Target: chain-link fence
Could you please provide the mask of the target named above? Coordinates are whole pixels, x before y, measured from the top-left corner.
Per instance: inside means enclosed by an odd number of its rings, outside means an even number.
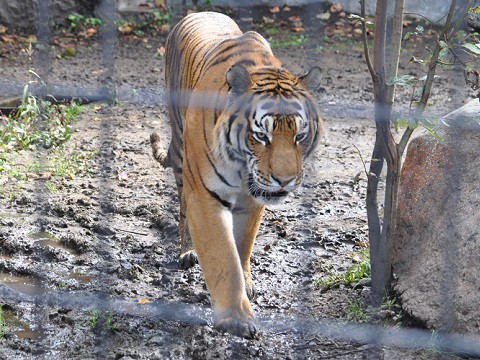
[[[97,12],[104,22],[99,29],[98,50],[95,56],[98,56],[99,66],[102,70],[101,80],[96,83],[84,79],[78,83],[74,81],[58,81],[59,77],[57,73],[52,80],[51,74],[55,72],[56,60],[52,54],[51,45],[55,37],[50,24],[48,1],[42,1],[38,2],[38,11],[37,42],[33,58],[33,66],[41,81],[31,86],[30,90],[40,98],[50,97],[57,100],[68,99],[80,99],[85,103],[92,102],[116,104],[111,106],[106,105],[98,111],[100,119],[92,120],[98,133],[94,143],[99,147],[91,151],[98,151],[101,157],[94,194],[94,211],[89,215],[95,218],[95,226],[87,226],[86,232],[82,230],[78,234],[95,238],[92,253],[106,263],[93,263],[89,264],[87,259],[82,260],[78,265],[86,264],[95,269],[95,286],[75,288],[72,292],[59,286],[47,291],[40,290],[40,284],[49,278],[49,258],[39,261],[41,270],[33,274],[26,271],[27,275],[31,277],[33,285],[39,291],[23,292],[17,287],[8,285],[8,276],[4,276],[4,282],[0,286],[0,303],[5,311],[10,308],[16,310],[15,306],[32,309],[31,316],[28,320],[41,336],[30,341],[26,347],[8,337],[5,343],[12,352],[1,353],[20,358],[29,353],[35,358],[58,356],[62,358],[69,356],[75,357],[75,349],[66,349],[64,345],[73,347],[74,343],[81,338],[75,330],[70,330],[72,338],[68,339],[68,335],[63,334],[58,340],[48,343],[43,339],[47,337],[55,337],[56,325],[52,325],[57,317],[69,318],[65,314],[71,311],[82,311],[88,314],[85,321],[91,326],[96,314],[102,314],[107,319],[112,314],[122,321],[125,328],[129,327],[130,322],[148,323],[150,327],[155,329],[152,321],[160,323],[170,323],[182,329],[206,328],[211,316],[207,301],[204,297],[205,291],[197,273],[187,273],[187,278],[175,286],[194,286],[196,292],[183,302],[164,300],[162,296],[147,291],[125,295],[120,288],[124,280],[122,276],[129,277],[133,273],[151,273],[142,268],[143,262],[133,262],[133,265],[123,264],[123,260],[111,260],[121,258],[121,252],[117,243],[121,243],[120,247],[135,247],[136,238],[149,235],[137,230],[123,230],[118,232],[129,235],[129,243],[122,243],[126,239],[112,233],[112,224],[118,224],[117,214],[121,214],[122,199],[111,195],[118,192],[118,183],[121,173],[112,174],[112,166],[121,159],[109,157],[117,151],[113,135],[117,127],[121,126],[121,122],[111,120],[123,111],[122,106],[144,107],[150,109],[161,106],[165,111],[165,88],[153,85],[145,85],[137,88],[132,86],[130,81],[120,85],[116,79],[119,75],[116,69],[116,62],[121,60],[127,48],[118,49],[119,35],[116,15],[117,7],[115,0],[103,0],[98,3]],[[300,345],[296,347],[291,344],[279,344],[280,349],[277,354],[274,349],[269,353],[249,355],[253,357],[280,357],[286,353],[283,347],[292,347],[296,352],[288,353],[289,356],[325,358],[333,357],[354,358],[359,355],[375,358],[382,356],[381,348],[392,348],[398,350],[397,356],[402,357],[402,348],[410,351],[421,350],[427,350],[431,356],[439,356],[443,353],[451,353],[463,356],[480,357],[480,339],[476,336],[433,331],[412,326],[413,319],[408,327],[384,325],[378,322],[371,324],[340,321],[320,313],[315,317],[315,311],[310,309],[305,317],[302,313],[302,304],[298,310],[292,311],[288,309],[276,310],[265,315],[262,310],[269,307],[268,298],[270,294],[264,293],[262,301],[256,301],[257,323],[262,335],[283,341],[297,338],[311,340],[304,343],[305,349]],[[369,129],[366,120],[372,116],[372,104],[367,100],[356,101],[354,96],[352,101],[335,101],[335,90],[349,85],[349,73],[362,70],[356,69],[349,69],[348,63],[344,63],[345,75],[340,74],[321,90],[322,98],[319,105],[328,123],[329,116],[335,117],[342,127],[341,120],[350,121],[350,125]],[[54,209],[54,203],[61,200],[53,193],[45,189],[44,181],[28,182],[26,186],[30,186],[34,195],[29,204],[32,212],[29,216],[30,223],[22,226],[34,225],[40,228],[40,232],[49,231],[49,219],[54,222],[62,222],[57,219],[51,220],[60,211]],[[15,236],[15,226],[21,225],[13,222],[7,226],[14,229],[10,231],[3,231],[0,237],[0,250],[2,254],[7,255],[7,247],[10,258],[4,257],[1,269],[6,274],[13,269],[21,275],[19,263],[24,262],[37,261],[37,254],[17,248],[21,255],[17,260],[9,242],[13,236],[21,237],[25,235],[20,233]],[[170,227],[177,222],[168,220],[168,216],[152,212],[148,209],[136,207],[137,214],[129,213],[123,219],[125,228],[129,228],[128,223],[129,218],[138,221],[143,215],[149,219],[160,218],[158,222],[151,220],[154,225],[153,233],[158,235],[164,242],[171,241],[175,247],[177,233]],[[326,18],[329,11],[325,4],[318,4],[314,3],[303,7],[299,15],[291,15],[303,18],[303,25],[307,31],[304,36],[309,36],[308,29],[317,25],[314,19]],[[100,358],[109,358],[115,343],[110,332],[101,330],[94,332],[95,352],[90,356]],[[315,58],[311,56],[306,58],[306,66],[322,61],[323,47],[332,46],[335,52],[333,44],[336,35],[321,34],[321,30],[310,37],[326,38],[322,45],[317,45],[310,53],[317,54]],[[442,286],[445,297],[442,312],[446,318],[450,317],[454,306],[455,289],[454,282],[446,279]],[[333,355],[323,348],[321,352],[315,352],[315,342],[319,339],[326,339],[332,343],[341,342],[353,344],[353,350],[345,348],[343,354],[341,349]],[[0,82],[0,92],[6,94],[21,94],[25,84],[13,78],[2,78]],[[251,25],[253,15],[260,8],[244,8],[240,7],[235,10],[236,19]],[[175,200],[173,180],[169,178],[171,183],[163,182],[155,190],[156,196],[164,194],[171,200]],[[261,21],[272,25],[265,28],[273,34],[276,26],[289,26],[289,22],[271,23],[276,10],[261,16]],[[144,287],[148,288],[150,283],[154,283],[157,290],[163,287],[168,291],[170,282],[164,274],[163,279],[146,281]],[[138,144],[132,146],[132,152],[149,152],[147,138],[138,139]],[[299,291],[297,295],[290,295],[292,299],[298,298],[303,299],[300,286],[296,284],[283,285],[283,292]],[[175,342],[177,338],[186,341],[194,341],[195,334],[187,338],[177,337],[172,337],[172,329],[168,335],[157,329],[161,337],[163,333],[167,342]],[[293,230],[301,232],[301,227],[307,224],[314,229],[320,225],[313,220],[300,222],[294,222]],[[48,154],[45,149],[38,148],[37,153],[38,162],[40,167],[48,162]],[[147,254],[156,246],[150,244],[148,249],[135,249],[132,254],[142,254],[138,258],[147,259],[152,255]],[[448,73],[452,82],[459,85],[463,82],[463,73],[453,71]],[[176,263],[168,260],[156,263],[150,267],[165,267],[173,269],[176,275]],[[445,255],[444,269],[450,269],[450,273],[455,273],[450,261],[451,257]],[[275,247],[277,240],[274,242],[262,243],[264,253]],[[332,24],[338,37],[344,36],[341,30],[342,24]],[[141,307],[133,299],[137,293],[137,298],[150,298]],[[80,216],[71,215],[78,227],[86,220]],[[267,214],[267,221],[278,220],[276,216],[276,209]],[[289,41],[302,43],[306,37],[289,36]],[[292,267],[291,272],[295,271],[313,277],[316,269],[311,269],[304,273]],[[231,350],[224,353],[226,357],[244,357]],[[157,343],[149,346],[158,346],[166,348],[170,345],[157,339]],[[443,96],[438,94],[437,100],[457,96],[454,92]],[[319,235],[314,230],[310,230],[309,236],[316,240]],[[308,259],[312,265],[320,261],[313,258],[309,252]],[[322,292],[315,290],[308,295],[321,297]],[[365,231],[356,239],[359,243],[363,241],[365,236]],[[340,46],[353,47],[355,42],[346,42]],[[0,323],[1,329],[5,323],[8,329],[9,319],[5,318],[4,324]],[[164,65],[163,59],[159,57],[157,62],[160,66]],[[128,342],[128,331],[124,330],[126,334],[122,341]],[[83,323],[78,325],[83,331],[88,326]],[[369,88],[368,79],[361,86]],[[151,74],[158,77],[158,73],[162,73],[161,69]],[[264,279],[268,278],[268,270],[266,274],[258,277]],[[299,199],[309,191],[305,190],[299,195]],[[299,46],[289,51],[302,51]],[[118,269],[109,268],[113,264],[118,264]],[[352,212],[353,216],[358,216],[360,210]],[[173,359],[180,354],[169,353]],[[91,111],[88,116],[95,117],[96,113]],[[302,248],[307,248],[309,243],[302,243]],[[445,243],[444,251],[450,251],[449,247]],[[341,215],[348,219],[348,211]],[[327,195],[323,204],[327,204],[329,200]],[[253,342],[245,346],[255,346],[255,339]],[[86,189],[79,188],[71,191],[82,191]],[[138,275],[141,282],[145,275]],[[196,358],[194,351],[189,357]],[[177,6],[176,11],[180,12],[181,6]],[[127,166],[136,166],[134,161]],[[65,228],[70,227],[72,223],[68,222]],[[137,353],[137,358],[142,357],[142,353]],[[323,186],[329,186],[329,182],[324,182]],[[146,266],[150,266],[149,261],[145,260]],[[110,320],[105,320],[108,326],[110,326]],[[138,197],[138,202],[142,203],[142,198]],[[161,259],[165,254],[157,254]],[[74,267],[76,263],[72,261],[70,265]],[[340,23],[343,15],[337,19]],[[354,55],[361,57],[361,52]],[[303,70],[303,65],[296,70]],[[117,358],[124,356],[117,353]],[[409,107],[408,102],[402,106]],[[130,190],[126,184],[125,191]],[[82,137],[80,132],[75,136]],[[277,241],[288,241],[281,238]],[[230,338],[224,341],[235,341]],[[84,69],[86,73],[92,69]],[[255,276],[255,260],[254,262],[254,278]],[[309,348],[309,352],[301,352]],[[284,257],[288,258],[287,250]],[[327,167],[323,172],[329,172]],[[359,194],[359,200],[364,200]],[[11,202],[14,208],[16,202]],[[297,215],[287,215],[293,218]],[[196,304],[196,298],[201,305]],[[41,122],[36,125],[42,127]],[[143,149],[137,150],[139,145]],[[171,207],[165,211],[172,211]],[[186,329],[179,332],[188,332]],[[314,185],[309,186],[315,190]],[[301,20],[293,19],[292,22]],[[4,199],[9,196],[4,194]],[[136,347],[132,342],[131,347]],[[458,257],[455,261],[461,261]],[[93,324],[92,329],[97,325]],[[353,186],[357,186],[356,181]],[[68,213],[68,209],[63,212]],[[183,355],[188,356],[188,352]],[[76,325],[71,326],[75,329]]]

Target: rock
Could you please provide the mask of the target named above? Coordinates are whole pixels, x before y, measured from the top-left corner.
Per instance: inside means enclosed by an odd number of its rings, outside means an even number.
[[[15,0],[11,1],[4,1],[0,2],[0,23],[8,27],[16,30],[32,32],[37,28],[37,21],[40,11],[39,4],[39,0]],[[92,0],[83,1],[73,0],[48,0],[48,19],[58,25],[67,23],[67,14],[78,13],[92,17],[95,7],[96,1]]]
[[[476,323],[480,315],[480,269],[478,265],[480,250],[480,234],[478,227],[480,220],[480,190],[478,183],[480,176],[480,159],[478,155],[480,148],[480,102],[476,99],[446,116],[443,124],[434,131],[444,140],[441,142],[425,132],[411,141],[402,171],[399,198],[399,208],[396,237],[394,244],[392,264],[398,280],[395,286],[405,310],[415,318],[421,321],[429,328],[465,333],[479,333]]]

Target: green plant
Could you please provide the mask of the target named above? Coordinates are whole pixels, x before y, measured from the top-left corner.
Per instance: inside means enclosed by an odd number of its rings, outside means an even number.
[[[94,310],[89,313],[89,317],[86,319],[86,323],[92,331],[94,331],[98,323],[99,318],[101,314],[102,313],[98,310]]]
[[[367,319],[367,314],[365,306],[365,304],[360,300],[351,299],[347,296],[345,297],[346,299],[348,304],[346,310],[347,321],[360,322],[365,322]]]
[[[316,281],[316,285],[323,288],[321,290],[327,290],[334,287],[337,287],[342,284],[348,286],[353,286],[363,279],[370,278],[371,276],[370,260],[368,252],[364,251],[360,252],[362,259],[358,262],[353,264],[352,266],[348,267],[346,271],[342,273],[337,273],[335,272],[331,273],[327,271],[327,275]]]
[[[103,20],[98,18],[92,17],[86,18],[82,15],[78,14],[69,14],[67,17],[67,21],[69,24],[68,31],[73,32],[85,30],[89,28],[98,29],[103,24]]]
[[[66,287],[67,283],[66,282],[62,280],[62,281],[59,282],[57,286],[60,289],[58,290],[62,290]]]
[[[4,337],[6,333],[7,329],[7,326],[3,310],[2,306],[0,304],[0,339]]]
[[[49,181],[48,181],[46,182],[45,183],[45,188],[50,192],[54,192],[58,190],[58,189],[55,184]]]
[[[109,310],[106,315],[105,322],[105,330],[115,334],[117,331],[117,324],[113,323],[112,318],[112,314]]]
[[[278,39],[272,39],[270,40],[270,44],[272,48],[278,47],[295,46],[299,46],[305,44],[308,40],[308,39],[305,35],[301,34],[289,34],[287,35],[282,37]]]

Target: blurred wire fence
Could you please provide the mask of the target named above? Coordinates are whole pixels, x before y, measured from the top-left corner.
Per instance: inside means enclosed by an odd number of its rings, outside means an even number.
[[[44,82],[31,90],[38,96],[44,97],[50,95],[58,99],[79,99],[85,102],[106,101],[127,101],[139,104],[157,105],[165,103],[165,89],[151,88],[133,89],[126,87],[117,88],[112,80],[114,71],[117,42],[117,34],[115,25],[117,5],[115,0],[100,0],[98,10],[105,22],[100,29],[101,65],[107,69],[106,80],[101,84],[84,86],[68,83],[52,83],[49,78],[51,59],[48,50],[52,38],[48,5],[48,1],[39,1],[37,35],[39,45],[34,58],[34,65]],[[356,342],[362,344],[410,349],[422,349],[453,353],[465,356],[480,357],[480,337],[438,332],[434,333],[425,329],[411,328],[395,328],[378,325],[366,325],[314,319],[303,319],[282,317],[264,318],[259,314],[258,323],[264,331],[311,335],[335,340]],[[210,310],[184,303],[171,303],[160,300],[152,301],[148,307],[133,307],[131,301],[86,291],[73,294],[61,291],[35,295],[21,295],[5,286],[0,286],[0,302],[26,302],[38,307],[53,305],[89,309],[114,309],[118,313],[126,316],[156,318],[168,321],[176,321],[194,325],[205,325],[212,314]],[[0,93],[22,93],[23,85],[10,80],[0,79]],[[352,114],[363,112],[372,113],[359,104],[332,105],[337,111]],[[103,204],[99,211],[108,206],[109,199],[107,195],[111,186],[109,178],[104,178],[104,184],[100,188],[100,199]],[[110,125],[102,119],[100,138],[106,138]],[[37,202],[41,205],[49,194],[37,188]],[[112,241],[107,237],[98,235],[98,243]],[[108,275],[105,273],[102,283],[108,287]],[[448,300],[445,304],[444,314],[450,313]],[[37,320],[41,329],[42,316],[38,315]],[[445,289],[445,294],[449,293],[449,289]],[[306,11],[312,10],[306,6]],[[463,76],[460,72],[459,79]]]

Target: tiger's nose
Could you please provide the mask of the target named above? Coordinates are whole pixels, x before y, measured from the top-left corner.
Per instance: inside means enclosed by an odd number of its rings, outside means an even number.
[[[296,176],[291,177],[289,178],[279,177],[275,177],[272,175],[271,174],[272,179],[277,183],[283,188],[289,185],[294,185],[296,178]]]

